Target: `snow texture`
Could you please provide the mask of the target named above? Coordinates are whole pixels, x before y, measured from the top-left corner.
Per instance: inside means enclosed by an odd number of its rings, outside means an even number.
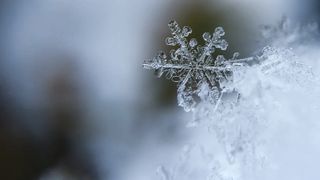
[[[161,53],[150,61],[144,63],[143,66],[148,69],[155,69],[160,78],[164,73],[167,78],[178,83],[178,103],[187,111],[193,110],[194,118],[188,125],[192,127],[197,127],[201,136],[194,144],[187,145],[183,148],[181,156],[174,166],[168,168],[160,166],[157,171],[162,180],[243,180],[271,179],[271,175],[265,175],[268,171],[276,175],[275,165],[267,159],[274,158],[269,153],[272,136],[273,131],[270,127],[277,129],[283,121],[280,121],[288,105],[288,95],[296,95],[296,98],[303,98],[304,105],[301,109],[312,111],[320,111],[316,101],[308,104],[305,99],[320,99],[319,94],[320,86],[318,77],[314,75],[311,68],[299,62],[299,58],[290,48],[282,45],[267,46],[261,50],[259,54],[250,58],[238,59],[238,52],[231,59],[227,59],[220,55],[213,56],[215,49],[227,50],[227,41],[222,38],[225,33],[221,27],[216,28],[213,34],[204,33],[203,37],[206,43],[202,46],[198,45],[194,39],[189,40],[185,39],[191,34],[191,28],[187,27],[180,28],[176,22],[172,21],[168,24],[173,36],[166,39],[167,44],[173,46],[179,45],[178,49],[171,50],[169,59],[165,54]],[[274,35],[267,34],[273,36],[283,33],[281,29],[273,30]],[[284,34],[290,37],[290,33]],[[199,100],[196,103],[197,96]]]

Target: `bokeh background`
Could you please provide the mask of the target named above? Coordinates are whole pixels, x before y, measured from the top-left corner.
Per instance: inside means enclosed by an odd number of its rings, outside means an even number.
[[[296,22],[320,22],[320,3],[316,0],[214,0],[208,1],[184,0],[73,0],[1,0],[0,6],[0,179],[13,180],[39,179],[43,180],[74,179],[133,180],[155,179],[155,168],[165,160],[175,156],[177,150],[191,134],[185,128],[186,121],[192,117],[176,105],[176,84],[157,78],[150,72],[142,69],[141,65],[143,61],[154,56],[160,49],[165,49],[164,38],[170,34],[166,24],[172,19],[176,19],[181,25],[190,25],[193,29],[192,36],[200,39],[202,32],[211,31],[217,26],[223,26],[227,33],[226,38],[229,42],[229,52],[239,51],[243,57],[248,56],[259,48],[260,29],[262,25],[277,23],[285,16]]]

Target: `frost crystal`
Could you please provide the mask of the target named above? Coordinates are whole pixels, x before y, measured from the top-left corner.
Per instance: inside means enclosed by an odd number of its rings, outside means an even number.
[[[147,69],[154,69],[160,78],[165,73],[166,78],[178,83],[178,104],[184,108],[187,112],[195,108],[196,103],[196,99],[203,87],[210,87],[210,98],[213,104],[219,103],[222,95],[226,90],[225,84],[232,80],[233,72],[233,68],[239,66],[243,66],[247,64],[247,62],[253,60],[253,58],[237,59],[240,54],[236,52],[231,59],[227,59],[222,55],[213,56],[216,49],[220,49],[224,51],[227,49],[228,45],[227,41],[222,37],[226,34],[222,27],[217,27],[212,34],[206,32],[202,35],[205,42],[205,45],[199,45],[196,39],[187,40],[187,37],[192,33],[192,29],[188,26],[180,27],[176,21],[171,21],[168,25],[172,35],[172,37],[167,37],[165,41],[168,46],[178,46],[178,49],[172,49],[168,57],[164,52],[160,52],[156,57],[148,61],[144,62],[143,67]]]

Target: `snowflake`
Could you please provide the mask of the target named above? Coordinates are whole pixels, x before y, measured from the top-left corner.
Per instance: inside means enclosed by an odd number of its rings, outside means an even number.
[[[237,51],[231,59],[227,59],[222,55],[213,56],[216,49],[224,51],[227,49],[228,45],[227,41],[222,37],[226,34],[222,27],[217,27],[212,34],[206,32],[202,35],[205,42],[203,46],[199,45],[196,39],[192,38],[190,41],[186,38],[193,32],[191,28],[187,26],[181,28],[176,21],[170,21],[168,25],[171,31],[172,37],[167,37],[165,41],[168,46],[178,46],[178,48],[170,51],[169,57],[163,52],[161,52],[154,58],[143,63],[143,67],[147,69],[154,69],[159,77],[165,74],[166,78],[178,83],[178,104],[184,108],[187,112],[195,108],[196,102],[196,98],[204,87],[208,87],[210,90],[208,96],[210,95],[211,103],[215,104],[219,103],[222,96],[226,89],[225,84],[232,81],[233,72],[233,68],[237,66],[245,66],[254,59],[253,57],[242,59],[238,59],[239,54]]]

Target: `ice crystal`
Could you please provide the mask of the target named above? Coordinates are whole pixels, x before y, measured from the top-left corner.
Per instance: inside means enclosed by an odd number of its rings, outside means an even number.
[[[181,28],[176,21],[171,21],[168,25],[171,32],[172,36],[165,39],[166,44],[169,46],[178,46],[177,50],[173,48],[168,56],[164,52],[160,52],[157,56],[150,60],[144,62],[143,67],[147,69],[154,69],[159,77],[165,74],[166,78],[178,83],[178,104],[184,108],[187,112],[195,108],[197,96],[203,87],[210,87],[210,92],[209,96],[211,97],[212,103],[217,104],[220,100],[224,91],[226,90],[225,84],[232,81],[233,68],[236,66],[243,66],[247,64],[247,62],[252,60],[253,58],[238,59],[239,53],[234,53],[233,57],[229,59],[226,58],[222,55],[214,55],[215,50],[219,49],[223,51],[227,49],[228,45],[227,41],[222,37],[225,35],[225,30],[221,27],[216,27],[213,33],[205,32],[203,35],[204,45],[198,45],[197,40],[193,38],[189,40],[187,38],[192,32],[191,28],[187,26]]]

